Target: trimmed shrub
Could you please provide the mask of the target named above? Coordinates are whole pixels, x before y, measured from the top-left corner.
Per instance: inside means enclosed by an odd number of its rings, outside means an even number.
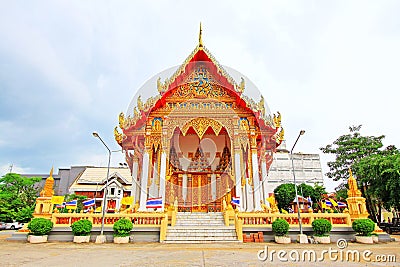
[[[288,234],[289,228],[289,224],[286,220],[282,219],[276,219],[272,224],[272,229],[276,236],[284,236]]]
[[[315,236],[319,236],[320,237],[325,236],[329,236],[329,234],[332,229],[332,225],[330,221],[326,219],[317,219],[312,222],[312,227],[315,233]]]
[[[354,221],[353,220],[352,227],[353,229],[358,235],[363,236],[371,236],[371,235],[375,228],[375,223],[370,219],[358,219]]]
[[[89,236],[92,228],[92,222],[86,219],[82,219],[73,223],[71,226],[74,236]]]
[[[51,231],[53,227],[53,223],[50,220],[42,218],[35,218],[31,220],[28,225],[28,228],[33,235],[38,236],[46,235]]]
[[[119,237],[125,237],[130,235],[130,231],[133,229],[133,225],[131,221],[127,219],[123,218],[120,219],[114,223],[113,228],[114,232],[114,236]]]

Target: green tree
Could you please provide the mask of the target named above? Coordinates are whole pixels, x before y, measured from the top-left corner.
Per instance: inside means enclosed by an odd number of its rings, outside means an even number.
[[[294,199],[296,195],[295,192],[295,188],[293,183],[288,183],[286,184],[282,184],[275,188],[274,192],[276,201],[278,202],[278,207],[280,210],[283,209],[287,210],[290,206],[290,204]]]
[[[348,187],[347,183],[342,183],[337,187],[335,188],[336,198],[337,200],[344,201],[346,200],[348,196],[347,191],[348,191]]]
[[[275,197],[278,203],[278,209],[287,209],[290,207],[290,203],[294,200],[296,196],[295,191],[295,187],[293,183],[289,183],[285,184],[280,184],[274,191]],[[297,191],[300,196],[302,191],[304,197],[310,196],[314,204],[315,203],[319,203],[322,197],[322,195],[327,193],[324,187],[314,183],[314,187],[303,183],[298,186]]]
[[[25,207],[21,209],[15,214],[15,220],[19,222],[26,223],[30,221],[33,217],[33,213],[34,209],[33,207]]]
[[[398,212],[400,209],[400,196],[399,192],[400,184],[400,152],[392,146],[388,149],[384,150],[381,154],[374,155],[364,158],[357,163],[355,167],[362,183],[366,185],[366,192],[371,198],[378,208],[378,218],[374,218],[376,219],[380,218],[381,210],[382,206],[389,210],[394,207]]]
[[[319,149],[324,153],[335,155],[335,161],[328,162],[329,172],[325,174],[336,181],[340,180],[345,181],[348,177],[348,169],[365,157],[380,153],[380,150],[383,146],[382,142],[384,135],[376,137],[374,136],[362,136],[360,133],[361,125],[349,127],[350,133],[341,136],[332,143]],[[358,177],[355,169],[353,174]]]
[[[367,209],[370,214],[372,219],[377,220],[376,209],[376,204],[379,207],[380,196],[376,192],[380,191],[383,194],[379,188],[384,187],[383,180],[379,185],[370,181],[371,179],[372,170],[367,171],[368,167],[369,161],[373,159],[380,158],[380,156],[386,156],[396,154],[397,149],[393,146],[389,146],[384,150],[380,149],[383,147],[382,141],[385,135],[377,136],[362,136],[360,133],[361,125],[349,127],[350,133],[341,136],[332,143],[325,147],[319,148],[325,153],[335,155],[335,161],[328,162],[329,171],[326,175],[336,181],[341,180],[346,181],[349,176],[348,169],[351,168],[358,181],[359,188],[366,199],[366,203]],[[347,195],[345,191],[346,186],[343,184],[338,187],[336,191],[338,192],[340,197],[344,197]],[[374,175],[378,175],[376,171]]]
[[[27,208],[32,211],[32,209],[34,206],[36,198],[38,194],[39,190],[36,185],[41,179],[40,177],[36,177],[28,178],[15,173],[8,173],[0,178],[0,221],[11,221],[17,219],[17,214],[23,210]]]

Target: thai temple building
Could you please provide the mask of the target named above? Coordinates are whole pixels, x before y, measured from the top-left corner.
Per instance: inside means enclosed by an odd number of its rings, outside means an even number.
[[[126,114],[119,114],[119,126],[114,129],[115,138],[126,155],[126,159],[132,175],[132,196],[140,211],[146,211],[146,200],[161,197],[163,209],[177,202],[179,211],[222,211],[223,200],[226,196],[240,198],[239,211],[261,211],[261,200],[265,200],[271,191],[267,189],[267,175],[277,148],[284,139],[284,131],[282,127],[280,113],[271,114],[263,97],[253,84],[243,75],[232,69],[221,66],[208,49],[203,45],[201,27],[198,44],[181,66],[160,73],[143,86],[134,98]]]
[[[201,25],[198,44],[182,65],[161,72],[144,84],[133,98],[127,112],[119,114],[119,126],[114,128],[115,139],[125,156],[127,166],[114,167],[75,166],[61,169],[53,177],[53,168],[44,182],[44,188],[37,199],[34,216],[50,219],[54,225],[48,240],[74,240],[69,226],[80,219],[89,219],[96,228],[92,240],[101,243],[113,239],[113,226],[121,217],[130,220],[134,226],[127,241],[177,243],[242,242],[260,242],[276,240],[270,226],[279,217],[289,222],[292,237],[304,226],[306,234],[312,234],[312,222],[316,219],[325,218],[332,223],[336,239],[343,236],[347,239],[353,237],[352,220],[367,217],[365,201],[357,187],[357,182],[350,171],[348,206],[342,213],[313,213],[313,208],[302,208],[300,213],[290,213],[279,209],[273,193],[274,188],[283,183],[291,183],[293,171],[300,183],[312,184],[322,182],[322,174],[319,155],[298,153],[291,155],[286,151],[280,113],[271,114],[264,98],[250,80],[235,70],[220,65],[203,43]],[[86,196],[89,200],[81,201],[79,209],[77,200],[66,200],[63,194],[67,189],[69,193]],[[300,231],[297,240],[301,243],[308,243],[307,236]]]

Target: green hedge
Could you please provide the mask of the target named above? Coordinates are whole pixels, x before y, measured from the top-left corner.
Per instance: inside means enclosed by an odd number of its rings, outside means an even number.
[[[332,225],[330,221],[326,219],[317,219],[312,222],[312,227],[315,233],[315,236],[321,236],[319,237],[325,236],[329,236],[329,234],[332,229]]]
[[[276,219],[272,224],[272,229],[276,236],[284,236],[288,234],[289,230],[289,224],[286,220],[282,219]]]
[[[50,220],[42,218],[35,218],[31,220],[28,225],[28,228],[33,235],[38,236],[46,235],[51,231],[53,227],[53,223]]]
[[[370,219],[358,219],[354,221],[353,220],[352,227],[353,229],[358,235],[363,236],[371,236],[371,235],[375,228],[375,223]]]
[[[92,228],[92,222],[86,219],[82,219],[73,223],[71,226],[74,236],[89,236]]]
[[[131,221],[127,219],[123,218],[120,219],[114,223],[113,228],[114,232],[114,236],[119,237],[125,237],[130,235],[130,231],[133,229],[133,225]]]

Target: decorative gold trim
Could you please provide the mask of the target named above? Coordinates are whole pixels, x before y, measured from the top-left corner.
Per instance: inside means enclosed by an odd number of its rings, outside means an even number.
[[[201,117],[199,118],[193,119],[184,125],[181,130],[183,135],[185,136],[187,132],[190,127],[194,127],[193,128],[199,137],[201,139],[208,128],[209,127],[211,127],[216,135],[218,136],[222,128],[222,125],[218,122],[212,119]]]

